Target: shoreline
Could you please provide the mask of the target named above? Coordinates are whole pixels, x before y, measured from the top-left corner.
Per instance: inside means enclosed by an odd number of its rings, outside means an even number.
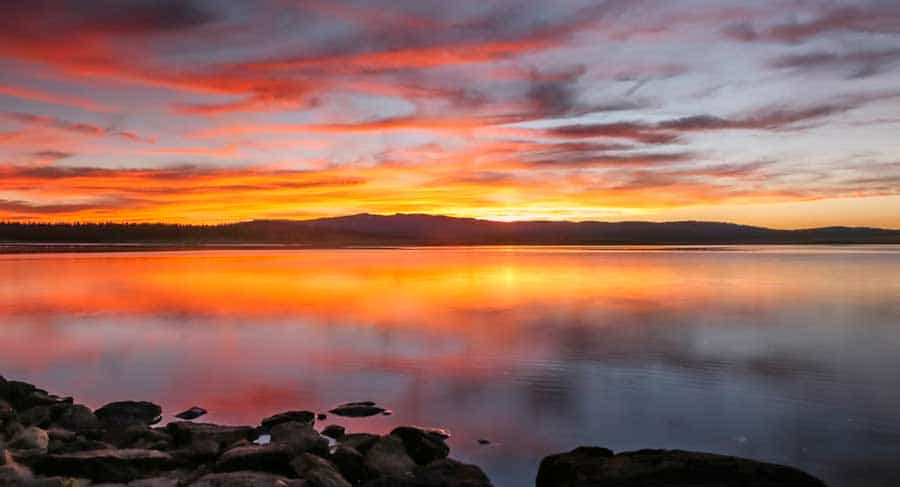
[[[118,401],[93,410],[67,397],[60,397],[25,382],[9,381],[0,376],[0,486],[60,487],[115,486],[144,487],[354,487],[493,487],[491,480],[480,467],[450,459],[449,433],[442,429],[400,425],[384,435],[346,431],[343,427],[333,424],[318,428],[331,415],[355,418],[391,413],[371,401],[344,403],[326,412],[288,411],[262,419],[259,425],[230,426],[192,421],[208,413],[198,406],[172,416],[175,420],[161,427],[163,408],[147,401]],[[542,459],[535,483],[536,487],[646,486],[737,485],[764,487],[823,487],[825,483],[795,468],[722,455],[674,450],[642,450],[615,454],[604,447],[579,447],[569,452],[551,455]]]

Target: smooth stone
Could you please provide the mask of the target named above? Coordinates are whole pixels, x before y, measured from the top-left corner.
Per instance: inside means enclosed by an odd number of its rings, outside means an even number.
[[[344,427],[339,425],[332,424],[327,426],[322,430],[321,434],[334,439],[339,440],[345,436],[346,431]]]
[[[243,471],[241,472],[214,473],[203,476],[188,485],[192,487],[290,487],[294,484],[286,477],[263,472]]]
[[[825,487],[823,482],[795,468],[735,457],[705,453],[676,450],[642,450],[615,454],[608,449],[595,447],[580,447],[570,452],[548,456],[542,460],[536,480],[536,487],[591,487],[601,485],[613,485],[617,487],[642,487],[650,485],[657,487],[722,486],[763,487]]]
[[[9,448],[15,450],[32,450],[46,452],[49,444],[49,436],[47,431],[37,427],[31,426],[24,429],[11,439],[8,445]]]
[[[186,420],[192,420],[207,414],[209,412],[203,408],[196,406],[190,408],[175,415],[176,418]]]
[[[365,465],[371,472],[375,472],[380,476],[387,477],[408,478],[412,476],[412,472],[416,465],[415,461],[408,455],[404,443],[399,437],[388,435],[379,438],[369,449],[365,455]]]
[[[273,443],[265,445],[253,445],[237,447],[224,452],[216,462],[214,469],[218,472],[248,471],[261,471],[289,476],[295,472],[289,463],[296,456],[290,447],[286,445]]]
[[[263,428],[268,430],[279,424],[290,422],[304,423],[312,426],[315,424],[316,414],[309,411],[287,411],[266,418],[261,421],[261,424]]]
[[[94,415],[103,423],[108,426],[122,426],[132,424],[137,424],[150,425],[158,423],[161,419],[162,410],[160,406],[150,402],[144,401],[120,401],[105,405],[94,412]]]
[[[352,487],[350,483],[344,478],[332,463],[322,458],[311,454],[306,453],[301,455],[291,463],[297,475],[306,480],[310,486],[317,487]]]
[[[217,443],[220,447],[229,446],[241,440],[253,441],[259,436],[256,428],[248,426],[227,426],[205,423],[200,423],[179,421],[170,423],[166,427],[166,431],[171,434],[174,440],[177,445],[184,445],[203,440],[211,440]]]
[[[287,445],[297,454],[309,452],[324,455],[328,453],[328,440],[322,436],[309,424],[297,422],[280,423],[271,429],[271,443],[279,443]]]
[[[390,435],[401,439],[405,447],[407,453],[418,465],[424,465],[440,459],[446,458],[449,454],[450,449],[444,440],[450,436],[445,430],[435,429],[428,429],[409,426],[401,426],[391,431]]]
[[[83,477],[99,482],[127,482],[141,478],[150,477],[159,472],[172,469],[175,465],[173,458],[168,454],[155,450],[121,449],[119,450],[103,450],[87,451],[68,454],[59,454],[49,455],[36,459],[31,466],[34,472],[43,475],[53,476],[57,475]]]

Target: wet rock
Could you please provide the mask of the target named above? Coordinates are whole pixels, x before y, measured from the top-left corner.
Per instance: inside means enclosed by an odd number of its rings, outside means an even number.
[[[297,454],[309,452],[321,455],[327,454],[328,448],[328,440],[320,435],[311,425],[305,423],[295,422],[278,423],[271,431],[271,441],[274,443],[279,443],[287,445]]]
[[[401,439],[405,447],[407,453],[417,464],[422,465],[428,464],[435,460],[446,458],[449,454],[449,446],[444,442],[450,435],[443,430],[433,429],[426,429],[409,426],[403,426],[394,429],[390,434]]]
[[[327,426],[322,430],[321,435],[329,437],[338,440],[344,437],[346,429],[342,426],[333,424]]]
[[[416,467],[416,463],[408,454],[402,439],[396,436],[388,435],[379,438],[369,449],[365,455],[365,466],[372,472],[384,477],[407,478],[411,478],[413,469]]]
[[[208,411],[200,407],[195,406],[182,412],[175,415],[175,417],[180,419],[187,420],[192,420],[202,416],[208,413]]]
[[[65,454],[48,455],[37,459],[32,465],[33,472],[47,476],[62,475],[88,478],[96,482],[128,482],[136,479],[154,476],[161,471],[170,470],[176,465],[171,455],[155,450],[123,449],[121,450],[99,450]]]
[[[301,455],[291,463],[297,475],[306,480],[311,487],[351,487],[351,485],[340,473],[335,466],[328,461],[324,459],[314,455],[306,453]]]
[[[11,439],[8,445],[9,448],[15,450],[24,450],[46,452],[49,444],[49,436],[46,430],[31,426],[24,429]]]
[[[279,424],[290,422],[304,423],[313,426],[316,418],[316,414],[309,411],[288,411],[268,417],[262,420],[261,424],[265,430],[269,430]]]
[[[174,440],[177,445],[185,445],[201,441],[212,440],[221,447],[232,445],[238,441],[244,439],[252,441],[258,437],[258,433],[255,428],[248,426],[223,426],[206,423],[185,422],[181,421],[169,423],[166,427],[166,431],[171,434]]]
[[[291,475],[294,471],[290,464],[295,455],[288,445],[271,443],[267,445],[255,445],[243,446],[231,449],[222,454],[215,465],[215,470],[219,472],[248,471],[261,471],[283,475]]]
[[[329,412],[338,416],[353,417],[367,417],[385,413],[385,409],[377,406],[371,401],[364,401],[360,402],[354,402],[342,404],[331,410]]]
[[[363,454],[365,454],[368,450],[380,437],[379,435],[364,433],[355,433],[353,434],[347,434],[341,439],[340,443],[353,448]]]
[[[188,485],[192,487],[291,487],[291,481],[287,478],[282,476],[260,472],[245,471],[241,472],[214,473],[205,475]]]
[[[416,469],[414,473],[414,486],[419,487],[492,487],[491,483],[485,474],[479,467],[450,459],[442,459]]]
[[[158,423],[161,419],[161,407],[153,403],[145,401],[121,401],[108,404],[95,411],[94,414],[102,423],[108,427],[119,427],[133,424],[150,425]]]
[[[357,485],[365,481],[369,476],[368,468],[365,465],[365,460],[363,455],[352,447],[340,445],[330,454],[329,458],[344,478],[348,480],[351,484]]]
[[[614,485],[618,487],[641,487],[650,485],[662,487],[719,486],[739,485],[745,487],[825,487],[823,482],[799,470],[789,467],[722,455],[674,450],[644,450],[615,454],[606,448],[582,447],[569,452],[546,457],[541,461],[535,487],[585,487],[601,485]]]

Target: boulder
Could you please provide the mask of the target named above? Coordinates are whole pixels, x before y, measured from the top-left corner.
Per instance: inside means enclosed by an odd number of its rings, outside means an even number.
[[[371,401],[364,401],[360,402],[353,402],[341,404],[328,412],[339,416],[352,417],[367,417],[385,413],[385,409],[377,406]]]
[[[414,486],[419,487],[492,487],[490,480],[479,467],[450,459],[441,459],[417,468],[414,473]]]
[[[231,449],[222,454],[216,463],[214,469],[218,472],[251,471],[260,471],[284,475],[291,475],[295,472],[290,463],[295,456],[291,448],[283,444],[270,443],[266,445],[255,445],[243,446]]]
[[[169,448],[173,442],[172,435],[162,429],[155,429],[143,424],[132,424],[119,428],[111,429],[107,430],[102,439],[120,448],[154,449],[164,450]]]
[[[161,407],[153,403],[145,401],[121,401],[111,403],[104,406],[94,412],[95,416],[107,427],[119,427],[133,424],[146,425],[150,425],[158,423],[161,419],[162,410]]]
[[[64,404],[55,405],[51,407],[52,425],[68,430],[87,435],[94,436],[98,436],[102,425],[99,420],[91,410],[86,406],[79,404]]]
[[[192,487],[291,487],[292,483],[288,478],[282,476],[261,472],[245,471],[241,472],[213,473],[203,476],[188,485]]]
[[[566,453],[548,456],[541,461],[535,487],[585,487],[603,485],[622,487],[642,487],[650,485],[661,487],[688,487],[695,486],[724,487],[738,485],[744,487],[825,487],[823,482],[799,470],[790,467],[721,455],[675,450],[643,450],[615,454],[606,448],[581,447]]]
[[[24,429],[11,439],[7,447],[13,450],[21,450],[36,451],[46,453],[49,445],[49,436],[46,430],[31,426]]]
[[[24,382],[16,381],[7,381],[0,382],[0,398],[8,402],[18,411],[23,411],[38,406],[49,406],[61,403],[72,402],[72,398],[62,398],[50,394],[46,391]]]
[[[328,440],[322,436],[309,424],[296,422],[288,422],[278,424],[271,429],[271,439],[272,443],[278,443],[287,445],[297,454],[309,452],[321,455],[327,454],[328,450]]]
[[[35,426],[43,428],[47,428],[50,424],[52,418],[51,413],[51,406],[47,405],[39,405],[19,412],[17,416],[18,421],[25,426]]]
[[[20,485],[32,478],[32,473],[28,468],[17,463],[9,452],[0,447],[0,485]]]
[[[171,470],[175,465],[173,458],[168,454],[155,450],[124,449],[120,450],[98,450],[73,453],[48,455],[36,459],[32,464],[33,472],[47,476],[62,475],[88,478],[96,482],[127,482],[137,479],[155,476],[162,471]]]
[[[356,433],[354,434],[347,434],[340,440],[341,444],[355,449],[364,455],[368,450],[380,437],[379,435],[364,433]]]
[[[383,477],[408,478],[412,478],[412,472],[416,465],[413,459],[408,455],[403,442],[399,437],[388,435],[379,438],[369,449],[365,455],[365,465],[369,471]]]
[[[8,420],[16,418],[17,413],[11,404],[7,401],[3,399],[0,399],[0,423],[4,422]]]
[[[327,426],[322,430],[321,434],[324,436],[329,437],[336,440],[339,440],[344,437],[346,431],[344,427],[339,425],[332,424]]]
[[[304,423],[312,426],[315,424],[316,414],[309,411],[287,411],[266,418],[262,420],[261,425],[265,430],[269,430],[279,424],[290,422]]]
[[[105,450],[115,448],[111,444],[100,441],[88,439],[80,436],[73,440],[66,442],[54,440],[50,442],[49,452],[53,454],[64,454],[81,452],[86,451]]]
[[[172,435],[176,445],[186,445],[200,441],[212,440],[221,447],[229,446],[241,440],[254,441],[258,436],[258,432],[255,428],[248,426],[222,426],[214,424],[188,422],[181,421],[169,423],[166,427],[166,431]]]
[[[433,461],[446,458],[449,454],[450,448],[444,441],[450,436],[446,431],[437,429],[426,429],[409,426],[401,426],[391,431],[390,435],[401,439],[406,449],[407,454],[419,465],[429,464]]]
[[[358,485],[370,477],[368,469],[365,465],[365,459],[363,455],[353,448],[345,445],[338,445],[329,456],[329,460],[333,463],[344,478],[348,480],[351,484]]]
[[[297,475],[306,480],[310,487],[352,487],[350,483],[341,475],[335,466],[326,460],[311,454],[305,453],[296,458],[292,463]]]
[[[187,420],[192,420],[207,414],[208,411],[200,407],[194,406],[189,409],[175,415],[175,417],[180,419]]]
[[[167,451],[179,464],[195,464],[208,462],[214,460],[218,457],[221,450],[221,446],[217,441],[210,439],[201,439],[172,450]]]

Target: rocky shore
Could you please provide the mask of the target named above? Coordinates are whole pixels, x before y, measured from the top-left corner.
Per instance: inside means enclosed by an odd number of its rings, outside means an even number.
[[[228,426],[182,420],[154,427],[163,420],[161,407],[149,402],[125,401],[108,404],[94,411],[70,398],[53,395],[30,384],[0,378],[0,486],[63,487],[96,486],[167,487],[182,486],[205,487],[255,486],[309,487],[490,487],[492,483],[481,469],[449,458],[448,434],[443,430],[400,425],[386,435],[347,432],[336,424],[317,429],[316,422],[327,416],[308,411],[289,411],[263,419],[258,426]],[[824,483],[794,468],[726,456],[680,451],[646,450],[616,454],[605,448],[583,447],[542,460],[535,487],[664,486],[822,487]],[[330,413],[352,417],[390,413],[371,402],[344,403]],[[207,412],[196,406],[174,417],[196,419]]]

